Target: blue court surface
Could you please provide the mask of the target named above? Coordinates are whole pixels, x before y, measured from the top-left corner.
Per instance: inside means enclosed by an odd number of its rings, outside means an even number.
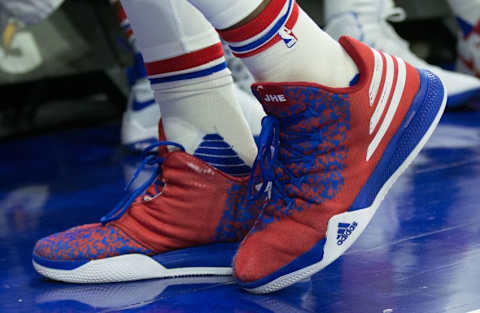
[[[239,289],[229,277],[202,277],[97,285],[73,285],[46,280],[34,272],[31,262],[31,251],[36,240],[49,234],[80,224],[96,221],[122,198],[125,181],[132,175],[140,156],[125,151],[119,145],[119,129],[117,125],[74,130],[1,143],[0,164],[0,312],[170,312],[270,312],[435,313],[464,313],[480,310],[480,112],[452,112],[446,114],[430,142],[407,172],[400,178],[383,203],[373,221],[359,240],[344,256],[312,278],[279,292],[264,296],[251,295]]]

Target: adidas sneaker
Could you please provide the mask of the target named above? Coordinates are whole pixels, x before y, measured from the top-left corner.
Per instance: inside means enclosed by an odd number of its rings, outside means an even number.
[[[102,218],[101,222],[80,226],[43,238],[36,243],[33,252],[33,265],[36,271],[46,277],[56,280],[75,283],[96,283],[129,281],[156,278],[215,275],[231,275],[231,262],[238,243],[252,226],[262,204],[248,205],[245,201],[248,177],[237,177],[229,175],[184,152],[181,145],[171,142],[161,141],[147,148],[144,161],[139,165],[134,179],[145,166],[159,167],[145,182],[122,200],[112,211]],[[147,153],[156,147],[161,148],[161,153]],[[167,152],[164,146],[173,146],[178,150]]]
[[[341,37],[340,42],[359,68],[359,81],[349,88],[332,88],[309,82],[263,82],[252,85],[252,89],[268,114],[262,123],[259,153],[252,172],[259,174],[251,177],[249,192],[251,200],[266,193],[270,199],[252,229],[241,243],[234,259],[234,273],[240,286],[254,293],[267,293],[281,289],[310,276],[324,268],[345,252],[357,239],[367,226],[385,196],[396,180],[412,162],[433,132],[442,115],[447,98],[446,90],[438,77],[426,70],[416,69],[399,58],[373,49],[350,37]]]

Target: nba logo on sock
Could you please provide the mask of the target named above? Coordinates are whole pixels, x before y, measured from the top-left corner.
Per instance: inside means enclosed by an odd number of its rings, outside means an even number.
[[[296,43],[297,41],[297,37],[293,34],[292,30],[284,26],[279,32],[279,35],[282,39],[288,48],[292,48]]]

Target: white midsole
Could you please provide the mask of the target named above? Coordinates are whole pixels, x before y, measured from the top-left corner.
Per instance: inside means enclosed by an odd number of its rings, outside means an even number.
[[[142,254],[129,254],[91,261],[75,269],[67,270],[49,268],[32,261],[36,271],[42,275],[51,279],[73,283],[96,283],[119,282],[158,278],[189,276],[224,275],[231,275],[232,271],[231,267],[190,267],[169,269],[163,266],[150,257]]]
[[[360,210],[339,214],[330,218],[327,228],[323,259],[319,262],[280,277],[262,286],[250,289],[244,288],[252,293],[261,294],[273,292],[284,288],[313,275],[330,264],[346,251],[360,236],[370,221],[388,192],[398,178],[407,168],[411,164],[433,133],[441,118],[447,101],[447,92],[445,88],[442,104],[434,120],[423,137],[411,153],[391,177],[387,180],[378,193],[371,206]],[[342,245],[337,245],[337,231],[339,222],[351,224],[355,221],[358,225],[355,230],[349,236]]]

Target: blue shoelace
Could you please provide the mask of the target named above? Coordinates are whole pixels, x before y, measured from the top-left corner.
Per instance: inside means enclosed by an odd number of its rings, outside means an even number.
[[[279,159],[279,148],[280,140],[279,136],[280,128],[280,123],[276,117],[266,116],[262,121],[262,130],[259,137],[259,141],[258,154],[252,168],[252,173],[249,180],[248,193],[247,197],[248,201],[253,201],[257,200],[266,193],[271,193],[269,197],[272,201],[281,197],[289,207],[292,200],[286,194],[284,183],[277,179],[275,169],[282,169],[284,173],[291,173]],[[260,187],[256,187],[260,184]]]
[[[287,214],[295,203],[293,198],[288,196],[287,189],[287,185],[296,186],[298,190],[302,190],[302,185],[308,178],[308,174],[299,177],[288,168],[287,164],[301,164],[306,169],[307,173],[312,170],[315,171],[315,153],[307,154],[303,147],[302,149],[302,143],[308,142],[311,147],[319,146],[323,139],[321,131],[308,132],[288,131],[288,128],[298,123],[303,118],[298,116],[289,118],[282,119],[282,126],[277,118],[268,116],[262,120],[262,129],[259,139],[259,151],[252,169],[252,174],[249,181],[248,196],[248,200],[256,200],[265,193],[270,193],[269,198],[271,203],[275,203],[277,200],[282,199],[284,203],[283,212]],[[280,153],[280,133],[281,127],[284,135],[288,137],[288,141],[281,146],[288,154],[288,160],[282,160]],[[315,202],[315,199],[305,199],[301,198],[307,202]]]
[[[178,148],[182,151],[185,151],[184,147],[178,143],[167,141],[162,141],[151,145],[145,148],[142,153],[142,161],[137,168],[133,176],[127,184],[125,188],[127,192],[133,183],[146,166],[155,166],[156,168],[148,179],[140,186],[128,194],[106,215],[101,218],[100,222],[104,225],[112,221],[119,219],[129,208],[133,201],[139,196],[147,190],[147,188],[155,182],[158,193],[158,186],[162,186],[163,183],[157,179],[161,174],[161,166],[166,158],[158,157],[158,152],[153,150],[162,146],[174,146]]]

